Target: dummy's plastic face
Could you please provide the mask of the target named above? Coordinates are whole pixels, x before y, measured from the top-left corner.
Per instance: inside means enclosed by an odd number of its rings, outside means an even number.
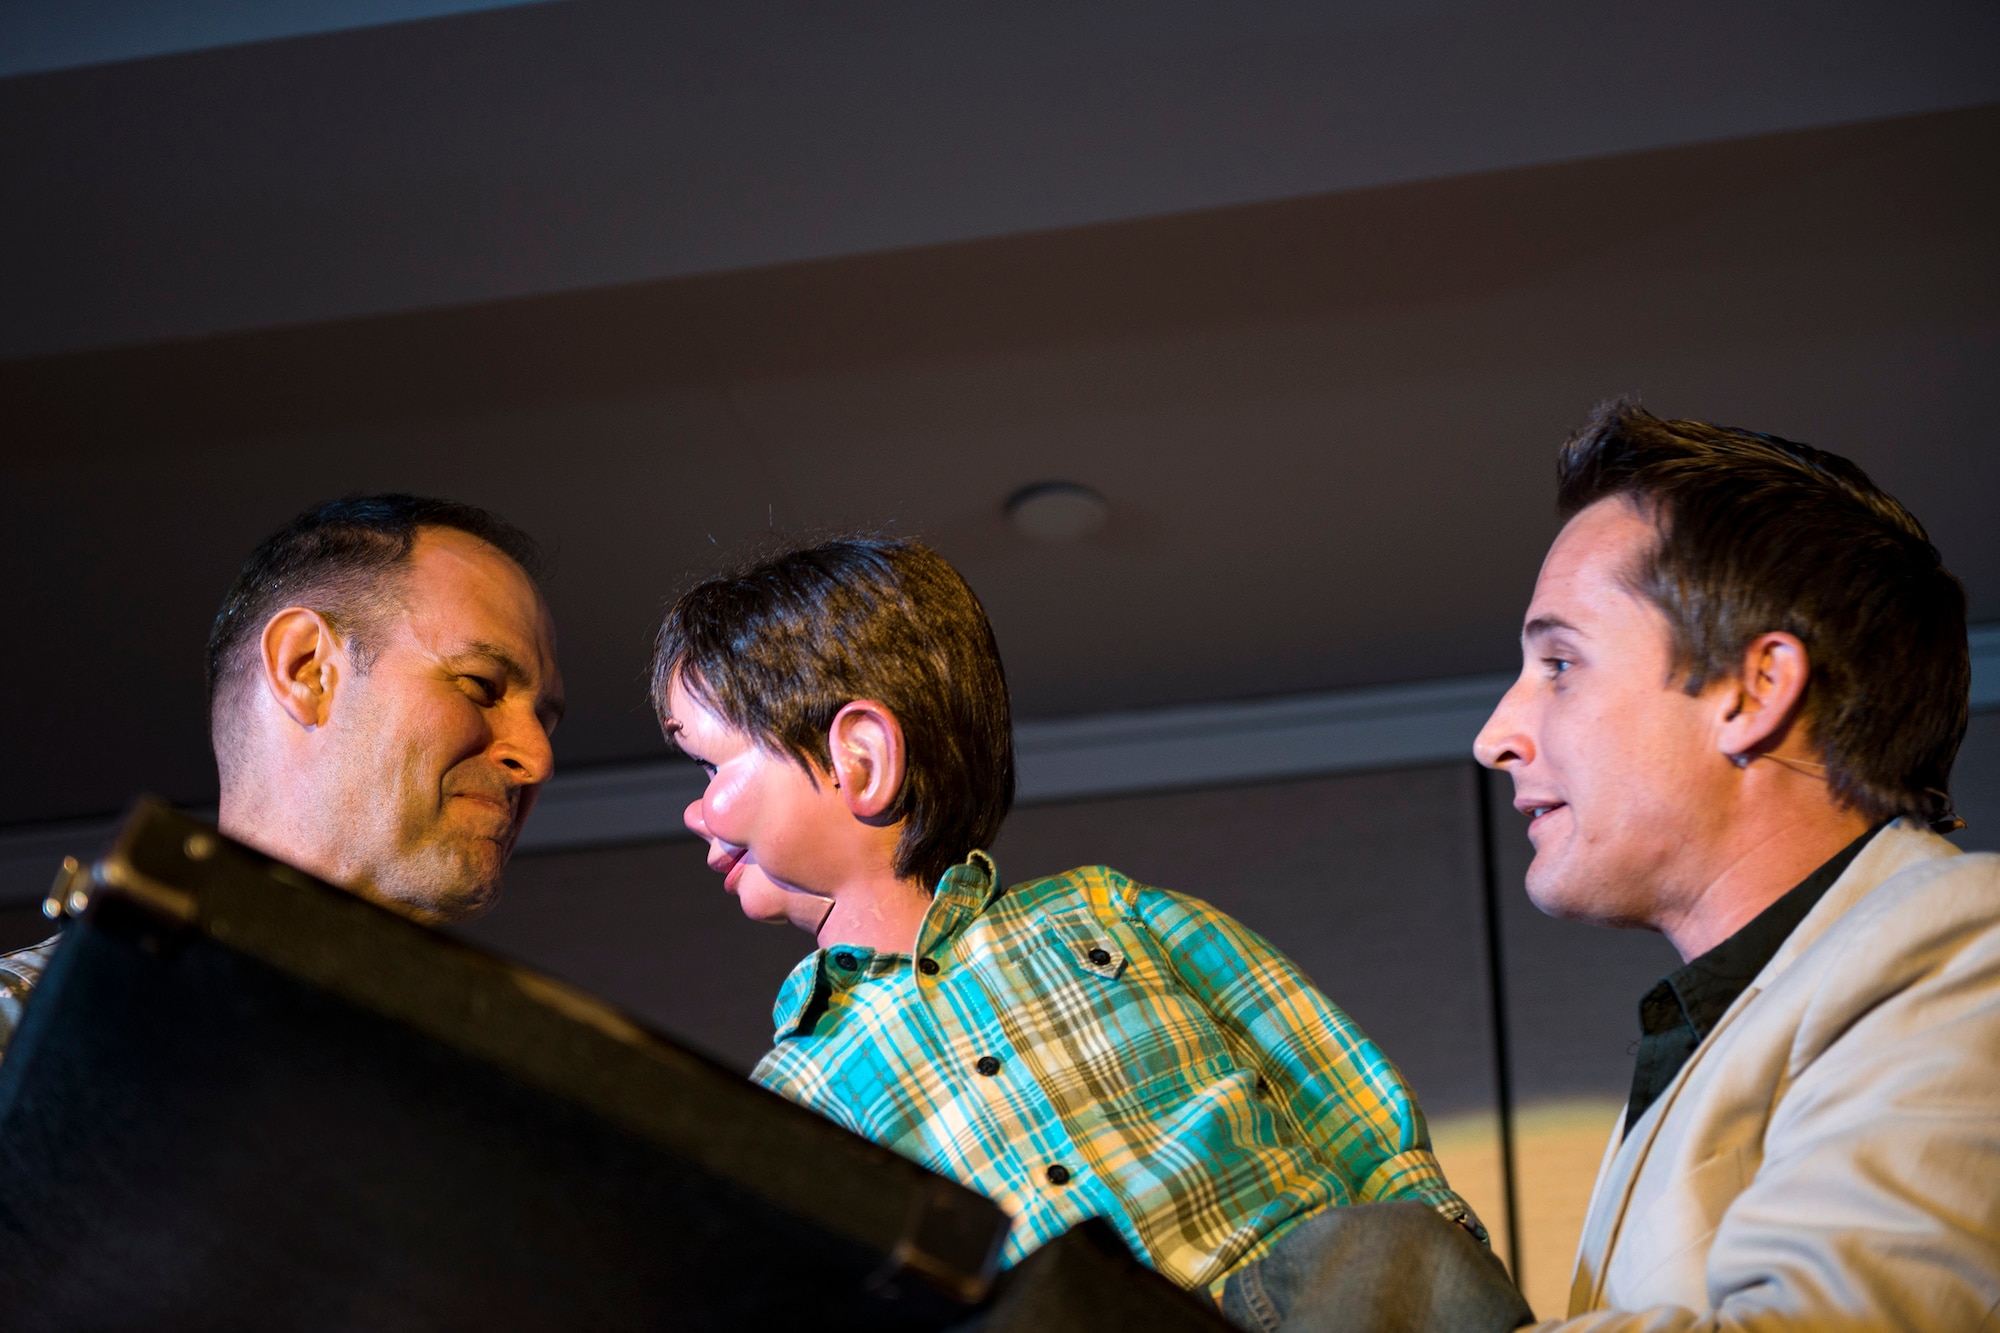
[[[1588,507],[1567,523],[1545,560],[1525,621],[1522,671],[1475,743],[1480,762],[1510,773],[1536,854],[1527,876],[1528,895],[1546,913],[1616,925],[1652,925],[1675,881],[1676,869],[1727,805],[1730,770],[1716,733],[1712,690],[1689,697],[1673,670],[1672,631],[1662,611],[1628,587],[1624,576],[1657,540],[1652,520],[1616,496]]]
[[[851,818],[829,774],[810,772],[790,755],[770,750],[717,715],[676,677],[670,685],[668,736],[710,775],[706,791],[684,811],[685,825],[709,844],[708,865],[723,876],[723,888],[736,896],[745,915],[760,922],[789,923],[816,932],[831,907],[831,899],[813,888],[826,880],[840,853],[832,838]]]

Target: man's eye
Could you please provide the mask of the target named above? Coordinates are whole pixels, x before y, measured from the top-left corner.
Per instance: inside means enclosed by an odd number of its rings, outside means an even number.
[[[499,689],[496,683],[490,679],[469,675],[462,678],[470,685],[477,700],[483,704],[491,704],[499,698]]]
[[[1548,675],[1552,678],[1564,674],[1572,667],[1573,663],[1567,659],[1550,657],[1543,660]]]

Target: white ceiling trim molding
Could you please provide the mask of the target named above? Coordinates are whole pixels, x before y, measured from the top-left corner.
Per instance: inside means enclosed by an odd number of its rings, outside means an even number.
[[[1469,759],[1473,738],[1512,678],[1496,675],[1228,703],[1024,722],[1016,731],[1020,804],[1028,804],[1264,781]],[[522,852],[546,852],[686,837],[680,813],[701,792],[701,772],[685,760],[596,767],[558,776],[547,786],[520,840]],[[0,833],[0,904],[31,902],[43,894],[62,855],[95,853],[117,821],[96,819],[30,826]],[[2000,709],[2000,624],[1972,628],[1972,706],[1975,711]]]
[[[1016,730],[1019,805],[1447,761],[1468,756],[1472,738],[1512,678],[1486,675],[1462,680],[1023,723]],[[598,768],[550,782],[521,838],[522,851],[545,851],[688,836],[680,818],[684,808],[702,792],[701,771],[683,760]]]

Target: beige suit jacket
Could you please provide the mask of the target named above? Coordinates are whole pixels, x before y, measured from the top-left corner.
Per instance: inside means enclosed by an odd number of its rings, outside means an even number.
[[[1622,1139],[1615,1132],[1596,1183],[1579,1248],[1569,1319],[1537,1326],[1566,1333],[1704,1330],[2000,1330],[2000,854],[1963,854],[1943,839],[1900,820],[1873,838],[1711,1032],[1676,1078]]]

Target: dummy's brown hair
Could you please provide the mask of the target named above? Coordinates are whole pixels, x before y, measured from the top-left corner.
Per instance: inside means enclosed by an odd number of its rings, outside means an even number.
[[[663,724],[670,714],[669,689],[675,679],[731,726],[820,776],[832,770],[828,731],[838,710],[854,700],[873,699],[885,705],[903,728],[905,776],[886,814],[905,823],[896,851],[896,873],[933,889],[948,868],[993,840],[1012,802],[1015,785],[1010,704],[996,641],[982,605],[956,569],[933,551],[915,542],[858,536],[793,549],[699,584],[673,603],[660,629],[651,674],[651,698]]]

